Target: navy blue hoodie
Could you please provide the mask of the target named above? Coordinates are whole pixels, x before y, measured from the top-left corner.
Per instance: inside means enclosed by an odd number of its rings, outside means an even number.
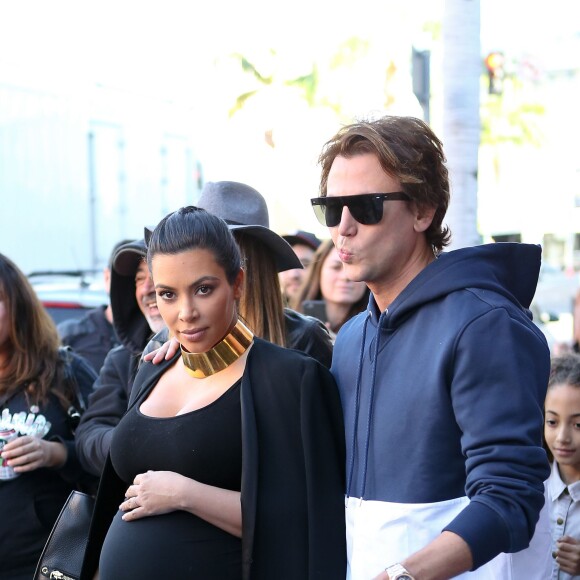
[[[529,307],[537,285],[541,255],[539,246],[520,244],[492,244],[443,253],[412,280],[382,314],[371,295],[368,310],[348,322],[339,332],[334,349],[332,370],[341,392],[347,440],[347,496],[367,501],[401,504],[436,504],[467,495],[466,507],[451,517],[444,528],[459,535],[470,545],[475,569],[502,552],[515,552],[528,546],[544,501],[543,483],[549,474],[549,464],[541,444],[543,424],[542,412],[550,366],[550,353],[544,336],[531,319]]]

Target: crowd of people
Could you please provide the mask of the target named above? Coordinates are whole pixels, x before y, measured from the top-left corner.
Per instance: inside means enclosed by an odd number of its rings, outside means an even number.
[[[111,303],[56,328],[24,275],[10,259],[0,253],[0,407],[2,412],[0,492],[4,507],[0,529],[0,580],[30,579],[57,516],[71,489],[81,489],[97,497],[81,578],[131,578],[424,580],[451,578],[525,580],[580,578],[580,355],[571,352],[554,358],[530,313],[541,261],[541,248],[526,244],[492,244],[448,251],[451,233],[444,221],[451,195],[442,143],[427,124],[415,118],[388,116],[343,126],[321,149],[319,197],[310,200],[315,215],[328,232],[326,240],[302,229],[281,236],[271,229],[266,199],[250,185],[232,181],[207,182],[196,205],[174,210],[137,240],[123,240],[114,247],[105,273]]]

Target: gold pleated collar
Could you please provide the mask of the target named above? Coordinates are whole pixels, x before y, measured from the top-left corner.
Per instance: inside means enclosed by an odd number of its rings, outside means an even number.
[[[181,346],[181,351],[184,364],[187,371],[190,375],[196,378],[205,378],[223,370],[241,357],[246,351],[251,344],[254,336],[251,330],[238,317],[238,321],[229,334],[209,351],[204,353],[193,353],[188,351]]]

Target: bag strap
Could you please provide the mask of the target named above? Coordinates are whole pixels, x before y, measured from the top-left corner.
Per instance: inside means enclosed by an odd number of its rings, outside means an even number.
[[[82,415],[86,409],[86,404],[82,393],[80,390],[76,376],[73,370],[73,356],[71,346],[61,346],[59,349],[59,356],[63,362],[64,370],[64,379],[71,389],[74,398],[71,402],[67,410],[68,421],[69,427],[73,436],[80,421]]]

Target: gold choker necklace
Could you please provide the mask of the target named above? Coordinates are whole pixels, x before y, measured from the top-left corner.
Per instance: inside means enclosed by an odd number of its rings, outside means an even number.
[[[190,375],[196,378],[205,378],[223,370],[241,357],[246,351],[251,344],[254,336],[251,330],[243,323],[241,319],[238,319],[237,323],[227,336],[210,350],[204,353],[193,353],[186,350],[181,345],[181,351],[184,364],[187,371]]]

